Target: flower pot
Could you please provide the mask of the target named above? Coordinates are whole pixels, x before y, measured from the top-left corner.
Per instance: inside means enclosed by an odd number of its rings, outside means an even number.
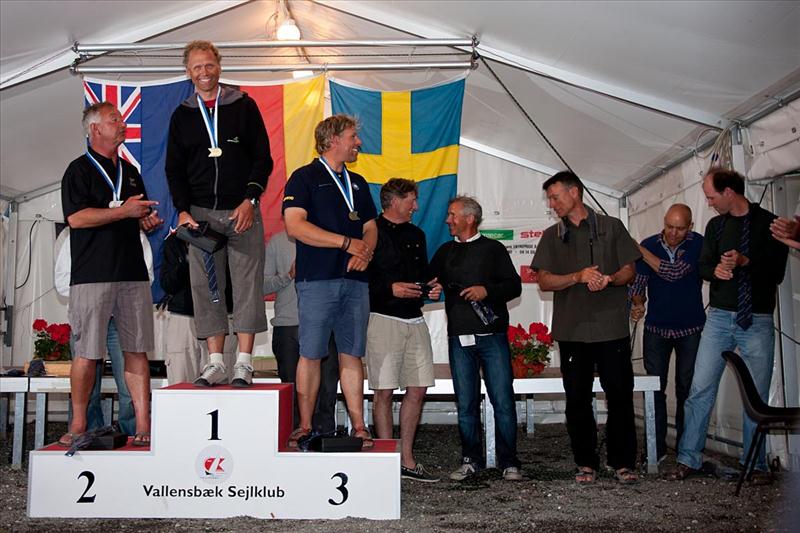
[[[533,363],[526,363],[520,358],[516,358],[512,360],[512,370],[514,378],[531,378],[542,373],[545,367],[544,363],[537,362]]]
[[[61,352],[60,350],[56,350],[44,356],[44,360],[47,361],[56,361],[60,360],[61,356]]]

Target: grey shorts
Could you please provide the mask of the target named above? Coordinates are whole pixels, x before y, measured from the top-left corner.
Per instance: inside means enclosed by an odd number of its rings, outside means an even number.
[[[69,318],[74,341],[75,356],[99,360],[105,358],[107,351],[107,329],[109,321],[113,315],[117,326],[120,344],[123,352],[145,352],[154,350],[154,338],[153,305],[149,281],[139,282],[104,282],[73,285],[70,289],[69,310]]]
[[[188,252],[196,334],[201,339],[229,333],[228,313],[225,292],[227,286],[225,272],[229,267],[232,286],[233,308],[233,329],[235,333],[258,333],[267,330],[266,309],[263,296],[264,261],[265,251],[263,228],[260,211],[256,210],[253,226],[242,234],[234,233],[235,224],[228,218],[234,210],[215,210],[193,206],[190,213],[196,221],[207,221],[212,229],[224,234],[228,238],[226,246],[214,253],[214,260],[220,297],[218,302],[211,302],[203,251],[191,245]]]
[[[429,331],[425,322],[409,323],[373,313],[369,317],[366,360],[369,386],[372,390],[405,388],[410,387],[428,387],[434,385],[434,377],[433,356]]]

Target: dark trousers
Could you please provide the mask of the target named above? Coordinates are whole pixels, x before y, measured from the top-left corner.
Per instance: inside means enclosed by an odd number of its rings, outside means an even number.
[[[328,345],[328,355],[321,360],[321,369],[320,384],[315,411],[312,420],[312,430],[317,433],[327,433],[336,429],[335,414],[339,376],[339,366],[337,349],[332,335]],[[284,383],[295,383],[296,374],[299,357],[299,347],[298,326],[275,326],[273,329],[272,348],[275,355],[280,379]],[[296,393],[296,388],[293,399],[293,428],[299,423],[299,414]]]
[[[630,350],[629,337],[617,340],[591,343],[571,342],[559,342],[562,378],[566,394],[566,413],[567,427],[575,462],[579,466],[599,469],[599,457],[597,451],[597,426],[592,407],[593,394],[592,387],[595,369],[599,375],[601,385],[605,394],[608,412],[606,428],[607,440],[607,464],[614,469],[635,467],[637,443],[633,406],[633,373]]]
[[[657,456],[660,458],[666,454],[667,415],[666,400],[666,392],[670,359],[672,351],[676,352],[675,379],[676,414],[675,423],[677,432],[676,449],[683,431],[684,411],[684,404],[689,394],[693,376],[696,356],[701,336],[700,332],[682,338],[666,338],[654,333],[645,330],[643,337],[643,357],[645,369],[649,375],[656,375],[660,376],[661,390],[655,392],[655,415]]]

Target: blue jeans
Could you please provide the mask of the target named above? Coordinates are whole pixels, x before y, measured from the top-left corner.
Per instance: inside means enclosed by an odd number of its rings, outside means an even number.
[[[660,377],[661,390],[655,392],[655,417],[657,456],[660,458],[666,454],[667,415],[666,400],[666,393],[670,360],[673,348],[676,354],[675,375],[675,390],[676,408],[675,423],[677,434],[676,443],[680,442],[682,434],[684,421],[684,405],[690,390],[701,332],[679,338],[666,338],[652,332],[645,330],[643,338],[643,360],[645,369],[649,375],[656,375]]]
[[[487,392],[494,410],[496,425],[496,449],[498,466],[502,469],[509,467],[521,467],[516,452],[517,424],[516,408],[513,390],[513,378],[507,337],[505,333],[488,335],[475,337],[476,345],[463,347],[457,335],[449,338],[449,361],[457,402],[459,431],[462,445],[462,456],[470,462],[479,465],[484,465],[484,457],[481,436],[480,403],[480,370],[482,370]]]
[[[107,339],[108,354],[112,364],[112,371],[117,386],[119,398],[118,405],[118,418],[120,430],[127,435],[134,435],[136,427],[134,407],[124,377],[124,356],[121,349],[117,328],[113,316],[108,324]],[[103,372],[104,361],[100,359],[97,363],[94,385],[91,392],[87,409],[87,431],[102,427],[111,423],[110,419],[107,424],[104,420],[101,402],[101,384]],[[71,417],[71,401],[70,403],[70,419]]]
[[[702,453],[705,443],[710,414],[714,405],[719,385],[725,366],[725,360],[721,357],[722,352],[738,348],[752,375],[761,398],[767,402],[774,361],[774,339],[773,318],[772,314],[753,314],[753,324],[745,331],[736,324],[736,312],[710,307],[698,350],[690,393],[685,405],[685,424],[678,451],[677,461],[696,470],[702,466]],[[743,458],[748,454],[756,424],[743,412]],[[766,470],[765,446],[758,451],[756,469]]]

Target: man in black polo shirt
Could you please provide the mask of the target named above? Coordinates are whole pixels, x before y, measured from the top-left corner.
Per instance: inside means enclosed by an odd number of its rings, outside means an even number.
[[[552,334],[559,344],[562,377],[566,394],[567,427],[577,468],[575,479],[577,483],[592,483],[599,465],[596,424],[592,407],[592,387],[595,369],[599,375],[606,398],[608,412],[607,431],[608,465],[614,469],[616,479],[622,483],[632,483],[638,480],[635,470],[637,441],[633,405],[633,372],[631,360],[627,306],[627,285],[635,276],[634,262],[642,255],[619,219],[598,214],[583,204],[583,185],[574,173],[565,171],[556,174],[543,184],[550,207],[560,219],[558,223],[546,229],[539,243],[531,266],[539,272],[539,286],[542,291],[554,291]]]
[[[321,156],[293,173],[286,185],[283,207],[287,233],[296,239],[296,261],[295,284],[298,300],[300,358],[297,366],[296,381],[300,420],[288,443],[288,447],[296,447],[299,439],[312,433],[312,418],[320,383],[320,360],[328,355],[328,343],[333,332],[339,353],[339,373],[354,436],[363,439],[363,447],[368,448],[374,444],[363,418],[363,359],[366,348],[366,333],[369,316],[369,297],[366,271],[377,239],[376,212],[366,179],[347,169],[346,164],[357,161],[360,145],[355,118],[344,115],[334,115],[320,122],[315,129],[316,150]]]
[[[708,312],[697,355],[691,389],[685,404],[685,421],[682,436],[678,447],[677,468],[664,476],[668,479],[684,479],[700,469],[709,420],[725,365],[721,352],[737,349],[749,368],[762,399],[768,401],[774,358],[774,329],[773,314],[776,303],[776,289],[783,279],[788,255],[788,248],[771,236],[770,227],[776,216],[746,199],[744,178],[734,171],[715,169],[704,176],[703,189],[709,205],[720,214],[708,221],[699,262],[699,271],[702,278],[710,281]],[[743,458],[748,456],[756,427],[755,423],[743,412]],[[757,452],[756,468],[758,482],[769,482],[763,441]]]
[[[89,106],[83,113],[83,124],[91,146],[84,155],[71,162],[63,177],[61,193],[64,217],[71,229],[71,269],[69,317],[73,332],[75,348],[70,377],[73,417],[67,433],[58,442],[65,446],[71,446],[74,439],[86,430],[86,413],[89,396],[93,385],[96,365],[106,354],[107,326],[112,315],[116,322],[125,361],[125,380],[133,400],[136,422],[135,446],[150,446],[150,396],[149,365],[146,352],[154,349],[152,300],[148,275],[139,236],[140,229],[150,231],[163,222],[152,208],[157,202],[147,200],[142,179],[135,167],[118,156],[117,148],[125,139],[126,126],[118,110],[108,101]]]
[[[391,439],[393,435],[392,397],[395,389],[405,389],[400,411],[401,465],[401,477],[424,482],[434,482],[440,480],[426,471],[422,464],[417,462],[413,453],[413,444],[427,387],[434,385],[433,356],[429,332],[422,313],[425,296],[438,301],[442,287],[429,273],[425,233],[410,221],[417,208],[418,189],[415,181],[393,177],[380,190],[380,199],[383,212],[377,219],[378,240],[373,259],[369,267],[370,318],[368,327],[366,360],[370,388],[374,390],[373,417],[378,438]]]

